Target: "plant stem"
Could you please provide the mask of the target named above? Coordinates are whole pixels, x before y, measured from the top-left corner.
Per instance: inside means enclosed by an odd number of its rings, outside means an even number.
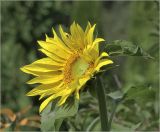
[[[107,110],[106,101],[105,90],[102,84],[100,77],[97,77],[97,79],[95,89],[97,94],[99,105],[99,110],[101,122],[101,127],[102,131],[109,131],[108,120]]]

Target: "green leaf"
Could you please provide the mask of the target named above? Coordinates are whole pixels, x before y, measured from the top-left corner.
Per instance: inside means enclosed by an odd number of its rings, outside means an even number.
[[[48,104],[47,106],[43,111],[41,115],[41,130],[44,131],[51,131],[55,130],[54,126],[55,120],[55,113],[52,113],[51,111],[52,103]]]
[[[128,122],[122,121],[122,123],[117,123],[113,122],[112,126],[113,124],[112,130],[115,131],[122,131],[133,132],[138,128],[139,128],[142,123],[142,122],[135,124],[130,123]]]
[[[141,126],[142,122],[140,122],[138,123],[134,125],[133,125],[131,129],[135,130]]]
[[[147,58],[153,59],[153,57],[152,57],[147,53],[140,47],[139,46],[134,44],[131,42],[123,40],[116,40],[114,41],[110,44],[106,44],[106,47],[105,48],[107,53],[111,56],[118,56],[116,55],[121,56],[127,55],[130,56],[141,56]]]
[[[112,92],[106,95],[108,96],[115,100],[123,98],[123,93],[121,91],[117,90],[118,91]]]
[[[111,131],[120,131],[124,132],[125,131],[129,132],[133,132],[133,130],[130,130],[132,129],[128,127],[123,125],[124,124],[119,124],[114,122],[112,123],[112,127]]]
[[[57,106],[55,101],[51,103],[42,111],[41,118],[41,130],[44,131],[58,131],[63,121],[63,119],[74,115],[77,113],[78,109],[78,100],[75,100],[71,99],[69,100],[68,101],[68,102],[61,106]]]
[[[138,103],[142,104],[142,105],[146,103],[144,102],[148,102],[150,100],[154,100],[155,96],[154,98],[155,92],[150,86],[134,86],[132,87],[126,91],[125,100],[124,98],[125,102],[127,100],[134,100]]]
[[[86,130],[88,132],[93,130],[96,124],[98,124],[100,119],[99,117],[98,117],[94,119],[89,125]]]
[[[56,119],[64,118],[72,116],[74,116],[78,110],[78,100],[72,101],[74,100],[71,101],[64,105],[60,107],[56,107],[55,109],[56,113]]]
[[[55,131],[59,131],[60,128],[63,121],[63,119],[57,119],[55,123]]]

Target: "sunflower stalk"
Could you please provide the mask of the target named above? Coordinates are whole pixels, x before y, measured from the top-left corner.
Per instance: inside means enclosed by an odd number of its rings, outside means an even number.
[[[105,90],[102,84],[101,78],[99,77],[97,77],[97,79],[95,87],[96,91],[99,104],[99,110],[101,123],[101,127],[102,131],[109,131],[109,127],[110,128],[108,123],[108,119],[107,108],[106,101]]]

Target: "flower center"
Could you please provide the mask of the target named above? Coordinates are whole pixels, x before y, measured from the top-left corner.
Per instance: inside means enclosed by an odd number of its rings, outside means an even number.
[[[67,84],[71,82],[73,80],[80,77],[85,74],[85,73],[89,67],[91,65],[77,54],[79,53],[76,53],[72,55],[68,60],[64,68],[64,82]]]
[[[88,69],[89,65],[84,59],[79,57],[80,58],[76,58],[78,59],[73,63],[71,70],[71,74],[73,78],[78,78],[82,76],[84,73],[85,75],[86,70]]]

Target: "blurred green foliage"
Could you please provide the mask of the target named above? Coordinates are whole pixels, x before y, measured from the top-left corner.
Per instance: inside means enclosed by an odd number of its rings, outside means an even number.
[[[103,81],[107,94],[112,93],[107,98],[107,105],[110,112],[114,109],[114,106],[117,102],[117,98],[122,96],[119,92],[113,94],[116,90],[125,91],[130,88],[131,88],[130,94],[135,92],[135,96],[140,100],[137,96],[141,96],[141,94],[136,94],[137,90],[146,89],[153,89],[146,93],[148,94],[143,94],[143,103],[139,103],[133,100],[128,100],[123,103],[118,105],[115,116],[113,119],[112,130],[154,130],[158,131],[159,117],[158,118],[159,108],[159,100],[158,96],[159,90],[159,74],[158,70],[159,54],[159,22],[158,18],[159,8],[159,1],[153,1],[129,2],[123,1],[78,1],[40,1],[42,2],[30,1],[27,2],[23,1],[19,2],[5,1],[1,1],[1,32],[2,36],[1,55],[2,66],[1,73],[2,80],[1,85],[2,107],[7,107],[17,111],[30,104],[34,106],[30,112],[31,114],[36,113],[38,114],[38,110],[39,102],[37,97],[26,97],[25,93],[34,87],[24,84],[31,77],[18,70],[22,66],[30,63],[43,56],[38,52],[37,40],[44,39],[46,33],[52,36],[51,31],[52,27],[56,28],[60,24],[67,28],[74,20],[84,27],[85,27],[88,21],[92,23],[97,23],[98,27],[95,34],[100,35],[105,38],[107,43],[109,43],[114,40],[120,40],[124,39],[129,40],[144,48],[149,54],[155,58],[154,60],[145,59],[140,57],[113,57],[115,64],[121,65],[107,72],[103,76]],[[62,124],[60,130],[76,131],[79,130],[83,131],[100,130],[100,122],[98,114],[98,101],[92,96],[86,87],[87,92],[82,94],[81,97],[79,111],[74,117],[66,119]],[[148,100],[149,96],[153,99]]]

